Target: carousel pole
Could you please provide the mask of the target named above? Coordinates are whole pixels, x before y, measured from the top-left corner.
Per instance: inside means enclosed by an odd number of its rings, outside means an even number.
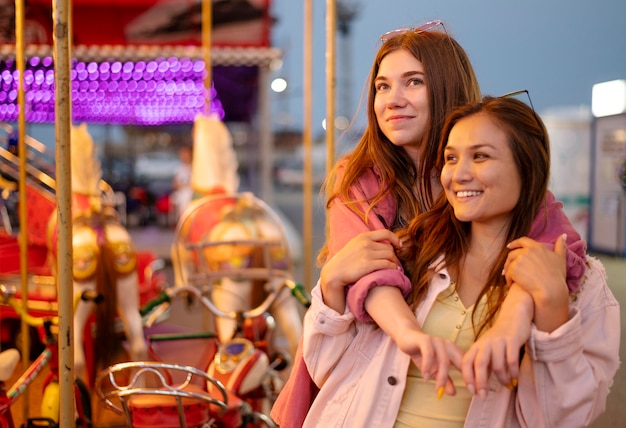
[[[70,427],[74,425],[74,402],[73,385],[74,381],[73,334],[73,291],[71,286],[73,282],[72,265],[73,256],[72,249],[71,188],[71,164],[70,147],[71,115],[71,47],[72,30],[71,21],[71,0],[53,0],[54,81],[55,85],[55,132],[56,154],[56,185],[58,233],[57,254],[59,255],[57,263],[57,277],[59,325],[59,358],[60,410],[59,427]]]
[[[24,0],[16,0],[15,4],[16,34],[16,65],[19,73],[18,96],[18,143],[19,169],[19,210],[20,232],[19,236],[20,252],[21,296],[22,307],[27,307],[28,299],[28,285],[27,226],[26,187],[26,168],[25,119],[26,113],[24,80],[25,66],[24,24],[25,18]],[[22,367],[28,367],[30,363],[30,334],[22,334]],[[29,413],[29,398],[23,400],[23,419],[27,421]],[[29,332],[29,325],[22,319],[21,326],[21,332]]]
[[[304,45],[303,49],[304,61],[304,71],[303,82],[304,86],[303,121],[304,126],[303,130],[304,158],[304,188],[303,233],[305,241],[304,252],[304,288],[310,291],[312,287],[313,263],[313,244],[312,240],[313,232],[312,173],[312,106],[313,102],[312,91],[312,48],[313,38],[312,34],[313,22],[313,9],[312,0],[304,0]]]
[[[204,85],[206,93],[205,106],[205,113],[208,115],[211,106],[212,96],[212,65],[211,52],[212,12],[212,0],[202,0],[202,47],[203,59],[205,64],[206,74]]]
[[[212,31],[212,0],[202,0],[202,19],[201,32],[202,52],[206,73],[204,81],[205,93],[205,98],[204,113],[208,116],[210,112],[212,100],[212,91],[213,87],[212,78],[212,64],[211,47],[212,41],[211,37]],[[202,311],[202,325],[205,331],[209,331],[212,327],[213,323],[211,318],[207,311]]]
[[[334,163],[335,151],[335,101],[336,79],[336,45],[337,13],[336,0],[327,0],[326,33],[326,81],[327,89],[326,94],[327,98],[326,103],[326,135],[327,153],[326,162],[327,169],[330,169]]]

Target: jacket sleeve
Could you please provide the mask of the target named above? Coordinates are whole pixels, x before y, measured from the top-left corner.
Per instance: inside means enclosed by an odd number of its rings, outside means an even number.
[[[374,210],[370,210],[366,221],[349,208],[343,201],[336,199],[332,202],[327,213],[329,258],[331,257],[348,243],[351,239],[364,232],[386,228],[392,225],[395,219],[396,209],[395,201],[390,197],[383,200]],[[373,272],[361,278],[354,284],[347,287],[347,303],[350,310],[358,321],[371,321],[371,318],[364,308],[364,302],[370,289],[376,285],[398,286],[405,297],[411,290],[410,280],[404,274],[403,270],[386,269]],[[350,196],[355,200],[364,201],[359,205],[363,212],[367,212],[367,205],[366,200],[368,195],[373,195],[378,186],[377,179],[372,171],[362,177],[357,185],[353,186]]]
[[[567,283],[570,294],[576,292],[580,286],[585,272],[585,260],[587,248],[586,242],[580,236],[563,210],[563,204],[555,199],[554,195],[549,191],[547,191],[544,209],[539,212],[532,225],[528,236],[533,239],[548,245],[552,248],[559,236],[566,232],[567,236]]]
[[[311,291],[311,305],[304,316],[304,327],[302,339],[302,354],[310,375],[317,386],[321,388],[335,366],[351,343],[356,333],[354,322],[354,317],[348,310],[343,314],[339,314],[324,304],[319,283]]]
[[[570,307],[570,320],[552,333],[541,332],[532,327],[531,334],[521,366],[516,404],[516,411],[521,425],[528,427],[557,427],[588,426],[605,410],[607,397],[619,364],[620,330],[620,310],[619,305],[607,285],[604,267],[597,259],[588,258],[586,277]]]

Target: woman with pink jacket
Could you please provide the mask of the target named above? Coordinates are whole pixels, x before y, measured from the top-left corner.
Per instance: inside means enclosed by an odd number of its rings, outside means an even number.
[[[480,101],[480,89],[467,54],[454,38],[450,37],[441,22],[434,21],[417,28],[391,32],[380,38],[383,42],[374,61],[370,75],[367,105],[368,125],[356,149],[339,163],[328,179],[327,200],[327,242],[318,260],[323,263],[320,282],[340,287],[347,286],[347,304],[357,320],[366,322],[373,320],[363,306],[370,290],[378,285],[395,285],[406,296],[411,288],[410,281],[404,273],[394,251],[399,239],[391,231],[403,226],[416,215],[428,209],[441,190],[437,174],[421,172],[434,170],[441,127],[446,116],[452,109],[468,102]],[[570,223],[552,194],[548,193],[529,235],[540,241],[553,244],[561,233],[568,232],[568,285],[576,290],[584,272],[585,244]],[[282,428],[300,428],[318,389],[312,381],[299,346],[291,374],[270,414]]]
[[[444,126],[438,156],[443,192],[428,212],[419,215],[401,232],[402,246],[399,254],[413,285],[405,301],[398,291],[393,299],[385,280],[367,294],[363,306],[378,323],[359,322],[348,308],[339,312],[333,309],[346,301],[343,287],[320,283],[312,292],[313,302],[304,319],[303,358],[319,391],[302,426],[307,427],[567,427],[589,426],[605,409],[606,398],[619,364],[620,317],[618,304],[607,285],[603,265],[592,257],[585,257],[583,281],[576,288],[568,287],[566,236],[560,236],[552,248],[529,237],[532,225],[546,198],[550,164],[548,134],[540,119],[530,107],[515,98],[487,98],[454,111]],[[415,338],[426,333],[441,338],[440,355],[448,355],[448,367],[438,366],[444,373],[419,371],[423,356],[415,345]],[[521,358],[521,364],[513,371],[507,362]]]

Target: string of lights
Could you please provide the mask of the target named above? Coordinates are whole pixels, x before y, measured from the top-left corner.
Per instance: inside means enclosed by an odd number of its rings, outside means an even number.
[[[163,57],[151,60],[125,61],[114,60],[88,61],[74,60],[71,73],[73,121],[78,122],[152,125],[191,122],[197,113],[204,111],[205,100],[211,100],[210,112],[218,114],[222,119],[225,114],[215,89],[211,88],[211,93],[207,98],[204,83],[206,72],[204,61],[190,58]],[[24,76],[26,111],[26,121],[36,123],[52,123],[54,119],[54,64],[51,56],[33,56],[28,59]],[[0,121],[14,122],[18,116],[17,99],[19,75],[13,58],[3,58],[0,62]]]

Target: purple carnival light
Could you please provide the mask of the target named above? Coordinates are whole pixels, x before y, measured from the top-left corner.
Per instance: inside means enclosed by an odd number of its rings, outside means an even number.
[[[224,110],[214,87],[210,88],[208,98],[204,86],[206,71],[204,61],[171,57],[147,61],[112,61],[92,62],[74,61],[71,72],[72,90],[73,120],[79,122],[118,124],[155,125],[166,123],[192,123],[197,113],[202,112],[207,98],[211,100],[210,111],[224,118]],[[54,75],[52,57],[30,57],[24,75],[26,93],[27,121],[37,123],[54,123]],[[15,68],[14,59],[10,58],[0,61],[0,121],[16,121],[18,112],[16,104],[19,73]]]

